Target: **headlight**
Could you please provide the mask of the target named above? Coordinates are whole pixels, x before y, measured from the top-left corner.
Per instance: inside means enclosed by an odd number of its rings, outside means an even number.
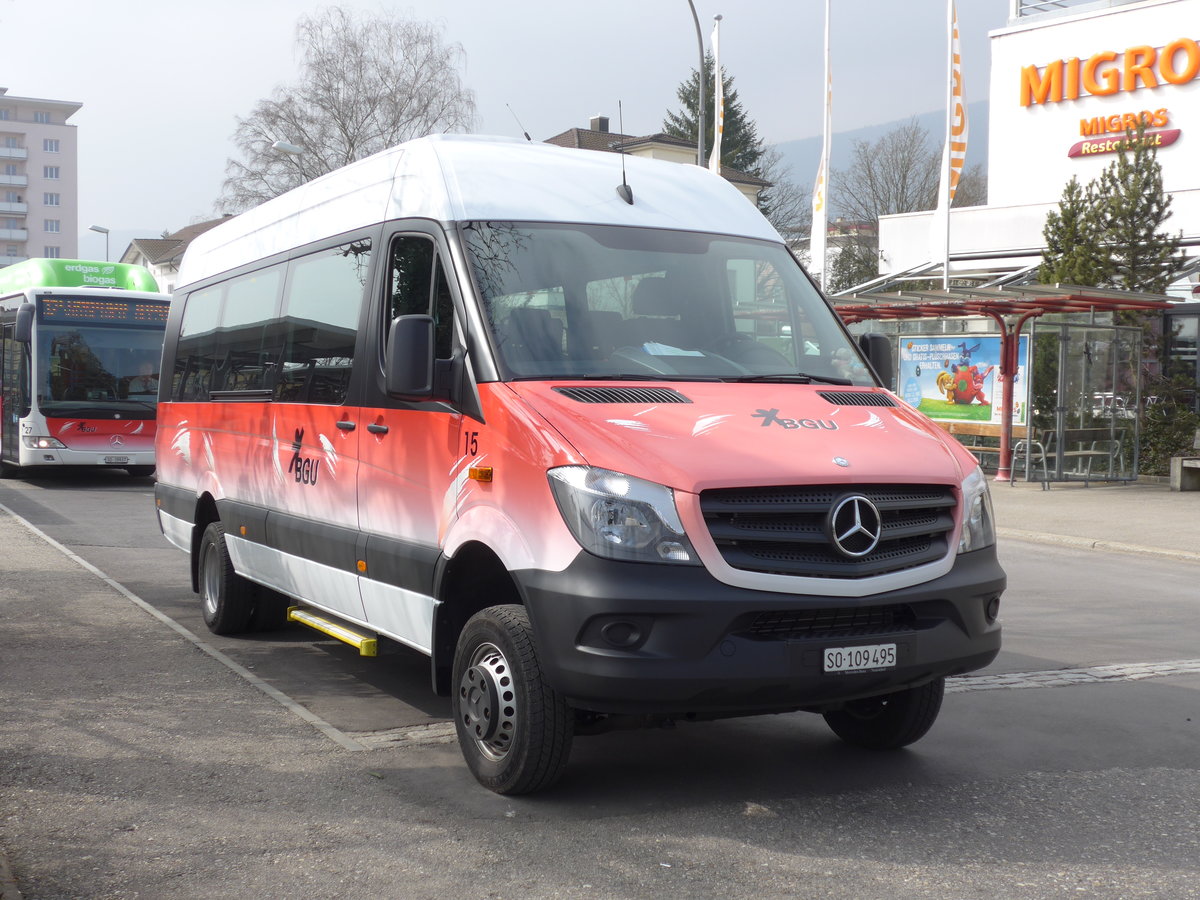
[[[673,492],[664,486],[609,470],[582,466],[569,466],[548,470],[549,482],[561,513],[571,532],[583,548],[598,556],[627,561],[660,562],[699,565],[695,552],[685,534],[675,506]]]
[[[958,552],[963,553],[981,549],[995,543],[995,528],[993,511],[988,483],[981,469],[977,467],[962,483],[962,490],[964,505],[964,512]]]
[[[22,438],[25,447],[32,449],[66,449],[66,445],[54,437],[33,435],[24,435]]]

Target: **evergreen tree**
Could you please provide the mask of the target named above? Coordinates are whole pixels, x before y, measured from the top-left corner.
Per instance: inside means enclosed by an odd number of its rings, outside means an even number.
[[[1160,230],[1170,215],[1171,198],[1163,192],[1161,164],[1156,160],[1156,148],[1144,138],[1144,125],[1138,128],[1137,133],[1127,132],[1124,148],[1101,174],[1098,189],[1100,199],[1099,218],[1111,261],[1110,284],[1125,290],[1163,294],[1171,282],[1180,262],[1176,255],[1179,249],[1179,239]]]
[[[724,92],[724,122],[721,150],[721,165],[761,177],[760,162],[765,149],[753,121],[746,115],[733,84],[733,79],[722,66],[722,81]],[[663,124],[664,133],[690,141],[694,146],[697,142],[699,82],[696,70],[692,69],[689,79],[680,84],[676,95],[682,106],[677,112],[669,112]],[[704,63],[705,105],[704,115],[705,125],[704,155],[706,164],[712,149],[714,132],[714,60],[711,54],[706,54]]]
[[[1055,283],[1095,287],[1107,283],[1111,267],[1108,256],[1102,249],[1103,237],[1095,181],[1085,187],[1073,176],[1064,189],[1058,208],[1048,213],[1043,233],[1046,246],[1038,276],[1040,282],[1047,284]]]

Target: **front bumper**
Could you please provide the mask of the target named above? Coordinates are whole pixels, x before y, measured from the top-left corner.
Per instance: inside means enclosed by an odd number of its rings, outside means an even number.
[[[699,568],[614,562],[583,554],[564,572],[524,571],[515,573],[534,628],[540,662],[551,684],[576,707],[605,713],[679,715],[736,715],[804,708],[832,708],[848,700],[890,692],[987,666],[999,652],[1002,627],[986,613],[1007,585],[993,547],[959,556],[950,573],[921,585],[859,598],[791,595],[729,587]],[[888,669],[836,674],[821,671],[824,648],[865,646],[894,642],[898,664]]]

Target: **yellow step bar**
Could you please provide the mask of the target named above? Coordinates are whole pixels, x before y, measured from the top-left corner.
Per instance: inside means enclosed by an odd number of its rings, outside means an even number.
[[[357,648],[362,657],[375,657],[377,653],[378,640],[375,634],[361,630],[347,624],[334,620],[305,607],[294,606],[287,609],[287,619],[307,626]]]

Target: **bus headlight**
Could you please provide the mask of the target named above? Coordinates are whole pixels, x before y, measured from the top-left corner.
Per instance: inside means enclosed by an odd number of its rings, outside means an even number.
[[[66,445],[57,439],[50,436],[28,435],[23,435],[22,440],[25,447],[31,449],[66,449]]]
[[[567,466],[549,470],[548,475],[553,494],[568,527],[583,548],[600,557],[629,561],[677,563],[687,565],[700,564],[680,521],[671,489],[661,485],[605,469],[581,466]]]
[[[964,553],[980,549],[994,544],[996,539],[995,532],[994,516],[988,483],[981,469],[977,467],[962,483],[964,510],[958,553]]]

